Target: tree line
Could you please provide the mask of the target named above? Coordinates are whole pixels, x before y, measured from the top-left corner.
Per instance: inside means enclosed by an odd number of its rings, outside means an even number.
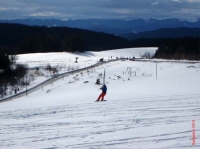
[[[18,54],[26,53],[47,52],[62,52],[60,51],[73,52],[96,51],[109,50],[111,49],[124,48],[129,46],[129,41],[123,38],[119,37],[109,34],[79,29],[64,27],[51,27],[41,26],[43,27],[35,26],[29,26],[17,24],[12,24],[0,23],[0,51],[5,50],[8,54],[14,52]]]
[[[18,24],[14,24],[0,23],[0,51],[4,51],[4,53],[13,55],[14,54],[32,53],[45,52],[74,52],[95,51],[99,51],[115,49],[123,48],[138,47],[159,47],[155,55],[155,58],[177,59],[181,59],[200,60],[200,37],[170,38],[147,38],[135,39],[130,41],[126,39],[114,35],[98,32],[96,32],[80,29],[64,27],[30,26]]]
[[[200,38],[198,37],[186,37],[184,38],[164,38],[148,39],[148,38],[133,40],[131,42],[132,46],[137,47],[141,47],[139,46],[146,47],[158,47],[158,49],[155,54],[154,58],[173,59],[181,59],[196,60],[200,60]]]
[[[24,79],[23,79],[26,74],[28,69],[27,68],[26,66],[21,64],[19,65],[15,65],[15,63],[17,59],[16,55],[8,55],[1,51],[0,54],[0,97],[3,97],[9,94],[9,93],[12,94],[12,92],[17,92],[17,88],[20,86],[22,86],[26,85],[27,81],[26,83]]]
[[[113,35],[99,32],[95,32],[86,30],[64,27],[30,26],[25,25],[15,24],[0,23],[0,51],[4,51],[4,53],[13,55],[14,54],[32,53],[45,52],[74,52],[95,51],[99,51],[115,49],[123,48],[138,47],[159,47],[155,55],[155,58],[177,59],[181,59],[200,60],[200,37],[170,38],[147,38],[135,39],[130,41],[120,37]]]

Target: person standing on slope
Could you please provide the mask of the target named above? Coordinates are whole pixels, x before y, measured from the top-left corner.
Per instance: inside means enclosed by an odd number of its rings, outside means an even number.
[[[107,86],[105,84],[100,88],[102,91],[102,93],[101,93],[96,101],[100,101],[100,98],[102,102],[104,99],[105,94],[106,95],[107,90]]]

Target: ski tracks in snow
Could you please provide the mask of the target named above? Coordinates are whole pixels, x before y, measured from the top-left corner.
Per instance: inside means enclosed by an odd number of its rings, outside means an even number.
[[[192,119],[199,123],[200,117],[200,95],[196,94],[197,95],[185,95],[163,96],[136,97],[132,99],[123,99],[104,102],[63,105],[43,108],[16,110],[0,111],[0,148],[5,149],[14,149],[16,146],[24,149],[51,149],[66,148],[73,149],[77,148],[86,149],[119,149],[124,148],[130,149],[132,148],[139,149],[143,148],[148,149],[166,149],[189,148],[199,148],[198,140],[196,140],[196,145],[192,147]],[[196,125],[196,134],[200,133],[200,128],[197,122]]]

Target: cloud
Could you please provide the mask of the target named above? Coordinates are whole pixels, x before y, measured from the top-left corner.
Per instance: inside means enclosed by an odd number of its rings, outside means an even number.
[[[101,19],[114,19],[123,18],[127,19],[138,18],[172,18],[179,17],[183,18],[188,17],[186,18],[193,17],[200,17],[200,0],[139,0],[80,0],[22,0],[0,0],[0,19],[8,19],[31,18],[29,17],[38,18],[46,18],[69,19],[92,19],[92,18],[96,19],[100,18]],[[187,10],[187,14],[183,11],[183,10]]]
[[[158,2],[153,2],[155,3],[151,3],[151,5],[158,5],[160,3]]]
[[[184,1],[191,2],[195,2],[200,3],[200,1],[198,0],[186,0]]]
[[[182,3],[182,0],[172,0],[172,2]]]
[[[60,13],[50,12],[42,12],[38,13],[31,14],[28,16],[37,17],[47,17],[56,16],[60,16],[61,14]]]

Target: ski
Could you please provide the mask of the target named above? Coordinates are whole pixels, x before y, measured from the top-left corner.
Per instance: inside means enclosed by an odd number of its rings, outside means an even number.
[[[99,101],[94,101],[97,102],[102,102],[101,100]],[[103,101],[107,101],[108,100],[103,100]]]

